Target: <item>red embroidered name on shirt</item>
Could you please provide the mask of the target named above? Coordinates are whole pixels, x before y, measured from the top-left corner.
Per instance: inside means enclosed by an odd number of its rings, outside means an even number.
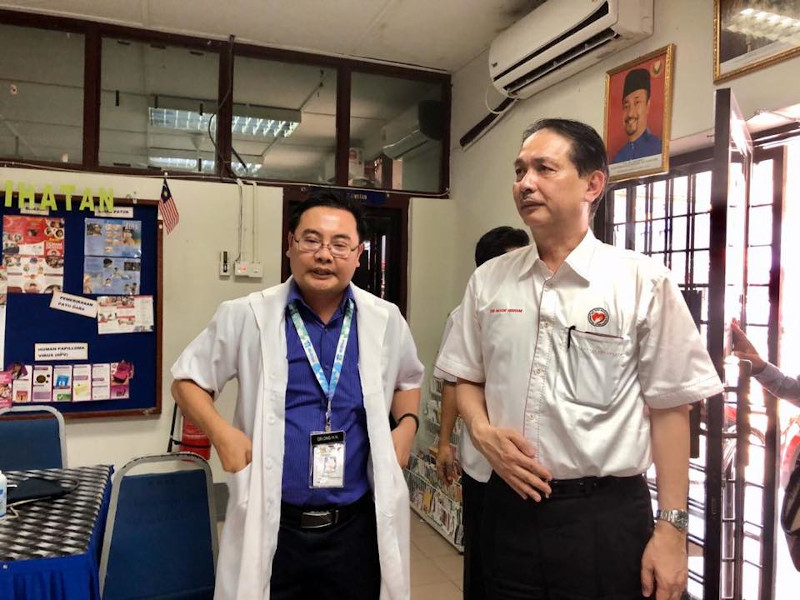
[[[500,313],[522,313],[524,309],[518,308],[494,308],[489,311],[491,314]]]

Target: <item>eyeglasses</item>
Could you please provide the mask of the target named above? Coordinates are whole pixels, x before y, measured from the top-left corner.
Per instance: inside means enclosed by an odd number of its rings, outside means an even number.
[[[331,255],[335,258],[344,259],[349,258],[352,252],[358,248],[358,244],[354,247],[350,247],[346,241],[340,240],[325,244],[315,237],[305,237],[298,239],[292,236],[293,240],[297,243],[299,251],[303,253],[317,253],[324,247],[328,249]]]

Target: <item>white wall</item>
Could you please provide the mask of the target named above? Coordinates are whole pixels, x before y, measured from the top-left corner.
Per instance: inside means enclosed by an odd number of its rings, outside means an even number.
[[[797,76],[800,59],[795,58],[718,86],[713,85],[713,2],[698,2],[694,0],[656,0],[653,36],[558,84],[520,103],[493,129],[465,153],[458,148],[457,140],[487,114],[483,96],[489,88],[489,104],[496,105],[499,97],[492,87],[488,75],[488,61],[486,52],[454,75],[451,166],[451,191],[458,208],[458,285],[462,290],[472,269],[469,249],[480,234],[493,226],[520,223],[511,195],[513,178],[512,165],[520,144],[521,133],[528,124],[542,117],[562,117],[578,119],[591,124],[602,134],[606,71],[670,43],[675,43],[674,88],[672,139],[685,138],[713,128],[713,94],[715,87],[732,87],[745,117],[751,117],[756,109],[775,109],[800,102],[800,80]]]
[[[263,280],[218,277],[218,251],[227,249],[232,257],[236,255],[239,195],[237,185],[170,179],[170,187],[180,212],[180,224],[164,241],[163,356],[162,415],[152,417],[74,420],[67,422],[67,451],[70,466],[111,463],[119,467],[133,457],[166,451],[172,410],[169,368],[182,350],[207,324],[219,303],[279,283],[281,261],[282,189],[258,186],[256,197],[256,230],[258,241],[258,256],[264,267]],[[454,202],[446,200],[419,198],[412,200],[410,213],[409,302],[410,321],[421,359],[427,365],[433,362],[446,315],[456,300],[448,294],[454,288],[452,270],[455,233]],[[77,189],[111,187],[118,199],[129,194],[141,199],[158,199],[162,181],[158,178],[118,176],[0,168],[0,183],[8,180],[32,183],[39,189],[45,184],[74,184]],[[246,229],[244,250],[251,258],[250,227],[252,221],[252,186],[246,185],[243,193]],[[230,382],[217,402],[218,409],[228,418],[232,417],[236,391],[235,382]],[[212,453],[212,467],[216,480],[222,480],[222,471],[216,453]]]

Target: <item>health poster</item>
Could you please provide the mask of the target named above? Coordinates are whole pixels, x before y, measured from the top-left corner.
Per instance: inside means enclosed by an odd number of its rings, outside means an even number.
[[[88,401],[92,399],[91,390],[92,365],[89,364],[73,365],[73,402]]]
[[[139,294],[140,282],[141,261],[138,259],[85,256],[84,261],[83,294],[134,295]]]
[[[52,402],[52,385],[53,367],[49,365],[35,365],[33,369],[33,402]]]
[[[72,365],[59,365],[54,367],[53,372],[54,385],[53,386],[53,402],[72,402],[72,391],[73,369]]]
[[[153,331],[154,326],[153,311],[153,296],[99,296],[98,301],[98,312],[97,317],[99,334],[115,334]]]
[[[87,218],[85,224],[85,231],[84,254],[88,256],[104,256],[138,258],[142,256],[141,241],[142,222],[136,220]]]
[[[64,265],[64,222],[63,218],[20,216],[7,216],[3,216],[3,252],[2,263],[6,276],[7,293],[52,293],[63,289]]]

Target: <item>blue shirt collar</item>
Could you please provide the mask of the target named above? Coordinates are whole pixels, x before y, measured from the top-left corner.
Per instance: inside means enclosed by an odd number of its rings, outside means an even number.
[[[308,305],[303,298],[296,281],[293,278],[290,283],[289,291],[286,304],[287,306],[297,300],[299,304],[304,307],[318,318],[318,316]],[[340,305],[336,313],[334,314],[333,319],[344,313],[345,303],[349,300],[355,300],[353,295],[351,286],[349,284],[345,289]],[[355,308],[355,301],[354,303],[354,310]]]

